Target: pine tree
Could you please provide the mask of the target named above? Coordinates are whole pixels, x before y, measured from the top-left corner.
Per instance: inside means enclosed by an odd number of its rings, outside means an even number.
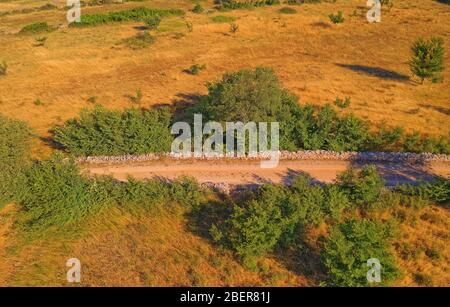
[[[421,78],[422,85],[425,79],[432,79],[432,81],[438,81],[441,77],[441,73],[444,69],[444,42],[442,38],[437,37],[433,37],[427,41],[420,37],[414,43],[411,49],[413,54],[413,57],[409,63],[412,73],[420,78]]]

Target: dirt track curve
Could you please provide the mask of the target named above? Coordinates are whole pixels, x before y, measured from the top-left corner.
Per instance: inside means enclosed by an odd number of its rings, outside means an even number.
[[[294,160],[281,160],[276,168],[267,169],[261,168],[258,161],[233,161],[221,160],[207,161],[201,160],[167,161],[156,161],[102,164],[82,164],[82,168],[90,174],[99,175],[109,174],[120,180],[126,180],[129,175],[137,179],[146,179],[154,177],[161,177],[171,179],[185,175],[194,177],[201,183],[224,183],[232,185],[272,183],[288,183],[297,174],[303,172],[309,173],[315,179],[322,182],[332,182],[338,174],[344,171],[350,166],[359,167],[363,164],[346,161]],[[422,165],[408,163],[378,162],[374,163],[385,180],[387,185],[394,185],[400,183],[412,183],[422,180],[432,180],[436,175],[450,177],[450,162],[432,162]]]

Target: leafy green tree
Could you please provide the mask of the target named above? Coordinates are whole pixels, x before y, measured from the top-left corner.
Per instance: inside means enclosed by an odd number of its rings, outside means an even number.
[[[236,206],[230,221],[231,229],[229,241],[238,255],[248,267],[253,267],[255,263],[256,258],[273,249],[276,245],[282,233],[282,229],[280,226],[281,218],[281,211],[277,206],[269,202],[260,202],[253,200],[247,203],[242,207]]]
[[[441,79],[441,73],[444,69],[444,42],[442,38],[438,37],[433,37],[429,40],[425,40],[420,36],[413,44],[411,48],[413,55],[411,60],[409,63],[412,73],[419,77],[423,85],[424,79],[432,79],[432,81],[437,81]]]
[[[391,253],[389,244],[394,235],[394,227],[389,223],[384,223],[366,220],[356,220],[352,219],[332,229],[324,245],[323,260],[329,274],[329,284],[333,286],[346,286],[350,287],[363,286],[368,286],[367,273],[370,268],[367,264],[367,261],[372,258],[379,259],[381,266],[381,284],[385,285],[394,280],[399,276],[399,270]]]

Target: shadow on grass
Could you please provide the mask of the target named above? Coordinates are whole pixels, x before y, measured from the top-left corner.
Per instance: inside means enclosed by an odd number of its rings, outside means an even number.
[[[405,75],[392,71],[377,67],[373,67],[361,65],[347,64],[343,64],[337,63],[336,65],[353,71],[362,73],[380,78],[401,81],[408,81],[409,77]]]
[[[445,115],[450,115],[450,108],[443,107],[439,106],[435,106],[428,104],[419,104],[419,106],[427,109],[431,109],[435,111],[439,112]]]

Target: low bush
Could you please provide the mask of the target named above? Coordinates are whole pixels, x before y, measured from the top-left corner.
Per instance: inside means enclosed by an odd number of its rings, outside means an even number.
[[[342,109],[345,109],[349,107],[351,103],[351,101],[349,97],[345,97],[345,99],[341,99],[338,97],[337,96],[333,104]]]
[[[158,27],[161,21],[161,20],[160,16],[156,15],[145,19],[144,21],[146,25],[147,29],[154,30],[156,30]]]
[[[48,25],[47,22],[39,22],[31,24],[25,26],[21,29],[19,33],[22,34],[35,34],[49,32],[56,30],[54,27]]]
[[[202,4],[197,3],[192,10],[192,12],[196,13],[197,14],[201,14],[204,10],[204,8],[200,5]]]
[[[450,200],[450,179],[440,178],[433,182],[424,182],[418,185],[412,185],[408,184],[402,185],[396,187],[396,191],[405,195],[412,196],[420,197],[427,200],[438,203],[448,203]]]
[[[53,226],[63,226],[73,222],[78,222],[83,218],[98,211],[104,203],[108,201],[109,197],[105,190],[96,183],[89,180],[81,175],[78,168],[72,160],[66,159],[60,154],[54,156],[48,160],[35,162],[31,168],[26,171],[26,188],[21,201],[24,211],[20,224],[24,230],[32,230],[41,231]]]
[[[305,4],[316,3],[320,3],[323,1],[321,0],[287,0],[287,3],[290,5],[298,5]]]
[[[145,31],[137,34],[137,35],[123,40],[122,43],[126,45],[130,48],[134,50],[146,48],[155,42],[156,38],[149,33],[149,32]]]
[[[198,75],[202,70],[206,69],[206,65],[195,64],[190,67],[191,68],[186,69],[186,72],[192,75]]]
[[[110,111],[98,106],[92,111],[83,110],[79,119],[72,119],[68,121],[62,126],[55,127],[53,132],[55,140],[62,145],[65,150],[77,156],[103,155],[143,154],[153,152],[165,152],[170,150],[171,143],[173,139],[169,127],[171,119],[171,113],[165,108],[154,110],[139,110],[131,109],[123,111]]]
[[[293,8],[288,7],[284,7],[278,10],[278,11],[283,14],[295,14],[298,12]]]
[[[235,33],[238,31],[239,27],[236,23],[230,23],[230,32],[234,34]]]
[[[219,8],[223,10],[247,9],[249,9],[257,7],[269,6],[281,4],[279,0],[249,0],[245,1],[233,0],[217,0],[219,1],[215,1],[219,4]]]
[[[24,172],[30,161],[29,153],[31,144],[32,133],[29,127],[23,122],[11,119],[0,114],[0,200],[0,208],[7,203],[18,199],[23,191],[25,177],[24,176]]]
[[[328,16],[331,22],[335,24],[343,23],[345,20],[342,11],[340,11],[336,14],[331,14]]]
[[[196,206],[202,198],[202,192],[197,182],[188,178],[182,178],[169,183],[158,179],[146,181],[137,181],[131,178],[126,182],[119,182],[110,177],[89,178],[82,175],[78,167],[72,159],[66,158],[60,154],[56,154],[49,159],[35,162],[26,172],[25,183],[20,201],[24,210],[18,222],[22,230],[40,234],[54,227],[63,227],[67,225],[80,222],[88,216],[92,216],[104,209],[110,208],[111,205],[118,204],[123,208],[135,205],[148,210],[155,208],[160,204],[168,205],[172,201],[186,206]]]
[[[389,244],[393,237],[395,230],[393,224],[366,220],[350,220],[342,224],[334,227],[331,231],[329,237],[325,240],[323,255],[323,262],[328,271],[328,283],[333,286],[347,286],[351,287],[360,286],[369,286],[367,278],[367,273],[370,268],[367,264],[367,261],[372,258],[379,259],[381,266],[381,280],[382,284],[387,284],[396,279],[399,275],[399,270],[391,253]]]
[[[47,40],[47,37],[39,37],[35,39],[36,43],[35,46],[37,47],[44,46]]]
[[[371,165],[364,167],[360,170],[352,168],[339,175],[337,182],[341,190],[345,192],[352,203],[359,205],[369,205],[376,203],[379,199],[384,187],[384,181],[378,173],[375,166]]]
[[[75,26],[79,27],[100,25],[102,24],[114,22],[135,21],[143,21],[147,20],[151,18],[157,17],[161,18],[169,16],[177,16],[184,15],[184,11],[179,9],[154,9],[142,7],[114,12],[103,13],[95,14],[81,14],[81,21],[76,23],[71,23],[70,26]]]
[[[228,23],[236,21],[237,19],[236,17],[232,16],[216,15],[218,16],[215,16],[211,17],[211,20],[215,23]]]
[[[187,20],[185,24],[188,31],[189,32],[193,32],[193,23],[188,21]]]
[[[431,136],[426,137],[422,136],[417,132],[413,132],[413,133],[405,135],[403,138],[403,150],[409,152],[414,152],[418,153],[422,152],[435,153],[450,154],[450,133],[446,138],[445,136],[435,137],[429,137]]]

